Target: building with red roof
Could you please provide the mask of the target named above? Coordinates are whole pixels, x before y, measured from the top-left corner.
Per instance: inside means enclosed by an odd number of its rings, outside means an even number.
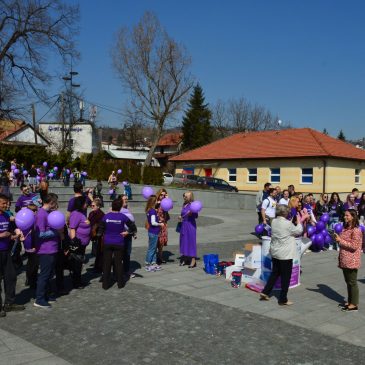
[[[161,166],[165,166],[169,158],[176,156],[180,152],[182,143],[183,134],[180,132],[170,132],[172,133],[167,133],[160,138],[156,147],[155,151],[154,156],[159,162]]]
[[[238,133],[199,148],[181,154],[170,159],[176,164],[176,172],[188,171],[201,176],[212,176],[223,179],[236,186],[239,190],[250,191],[259,191],[266,182],[271,182],[274,186],[279,185],[284,188],[291,184],[295,185],[296,191],[317,193],[322,192],[333,192],[346,193],[356,187],[360,190],[365,190],[365,151],[350,144],[309,128],[266,131]]]

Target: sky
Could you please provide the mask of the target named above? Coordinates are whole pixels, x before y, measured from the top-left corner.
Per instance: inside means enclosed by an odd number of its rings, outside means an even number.
[[[365,138],[365,1],[310,0],[302,1],[296,0],[249,0],[235,1],[199,0],[170,1],[164,0],[80,0],[80,33],[76,41],[82,58],[73,66],[79,73],[74,82],[79,84],[86,100],[110,107],[121,112],[126,100],[124,89],[113,68],[110,54],[117,30],[122,26],[133,27],[147,10],[154,12],[169,34],[177,41],[184,44],[192,58],[191,72],[203,88],[207,102],[213,104],[219,99],[225,100],[243,97],[250,101],[264,106],[284,121],[290,121],[293,127],[309,127],[322,131],[325,127],[331,136],[336,136],[342,128],[347,139]],[[123,121],[122,115],[98,108],[98,118],[99,124],[120,127]],[[52,87],[57,91],[63,84],[59,82]]]

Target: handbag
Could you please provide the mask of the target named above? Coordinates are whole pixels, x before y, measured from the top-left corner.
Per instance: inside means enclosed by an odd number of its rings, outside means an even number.
[[[182,222],[178,222],[175,230],[176,230],[177,233],[180,233],[181,232]]]

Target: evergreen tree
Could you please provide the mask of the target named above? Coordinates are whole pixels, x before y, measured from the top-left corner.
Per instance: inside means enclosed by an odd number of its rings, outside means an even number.
[[[345,135],[344,134],[342,130],[343,129],[341,129],[337,137],[339,140],[346,141]]]
[[[328,132],[326,128],[324,128],[322,133],[326,135],[328,135]]]
[[[205,104],[205,98],[201,87],[198,83],[194,88],[194,89],[188,103],[188,109],[185,113],[182,124],[183,140],[183,149],[188,150],[200,147],[211,142],[213,134],[210,122],[212,114],[208,107],[208,104]]]

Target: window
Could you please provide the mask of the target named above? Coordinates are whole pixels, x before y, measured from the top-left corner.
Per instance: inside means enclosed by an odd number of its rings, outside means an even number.
[[[236,182],[237,174],[237,169],[235,168],[230,168],[232,169],[228,169],[228,181],[231,182]]]
[[[355,184],[360,184],[360,176],[361,170],[359,169],[355,169]]]
[[[271,183],[280,183],[280,168],[272,168],[270,169],[271,171]]]
[[[301,183],[304,184],[312,184],[313,182],[313,168],[302,168]]]
[[[249,168],[248,171],[248,182],[251,183],[256,183],[257,181],[257,168]]]

